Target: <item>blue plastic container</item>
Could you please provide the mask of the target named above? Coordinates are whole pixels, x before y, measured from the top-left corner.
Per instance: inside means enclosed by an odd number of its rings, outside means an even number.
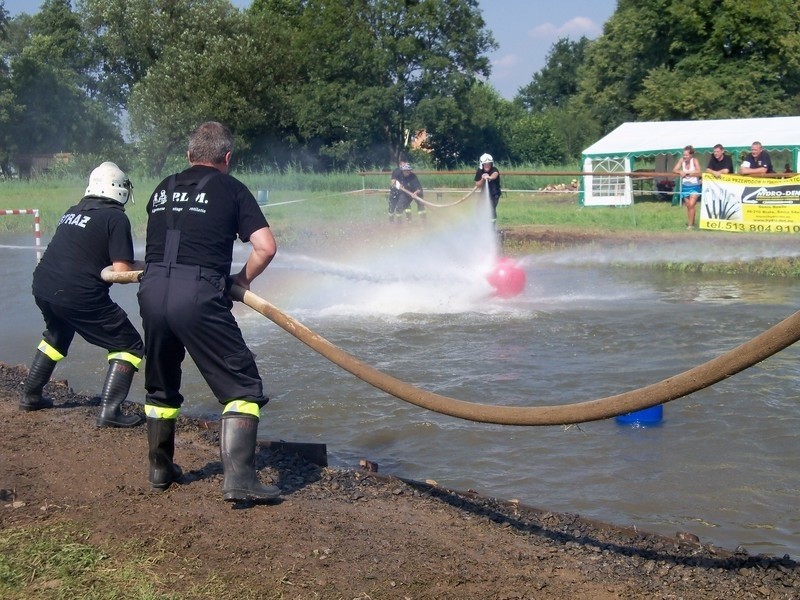
[[[660,404],[649,408],[617,416],[616,420],[618,424],[628,425],[647,426],[655,425],[661,423],[663,416],[663,405]]]

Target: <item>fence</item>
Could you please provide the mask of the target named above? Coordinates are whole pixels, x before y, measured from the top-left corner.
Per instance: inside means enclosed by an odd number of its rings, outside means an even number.
[[[41,259],[42,254],[41,249],[41,239],[40,214],[38,209],[12,209],[10,210],[0,209],[0,216],[13,215],[33,215],[34,219],[34,240],[35,242],[37,262]]]

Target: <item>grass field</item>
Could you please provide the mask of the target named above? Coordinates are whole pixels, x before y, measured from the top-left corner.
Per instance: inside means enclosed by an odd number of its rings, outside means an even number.
[[[532,224],[591,229],[657,231],[679,229],[685,218],[683,209],[671,206],[669,202],[637,201],[634,207],[581,207],[576,192],[538,192],[539,187],[570,180],[563,177],[546,177],[536,181],[531,177],[513,178],[513,189],[526,191],[504,192],[498,214],[498,228]],[[246,174],[240,177],[256,196],[261,189],[268,193],[267,213],[273,227],[279,230],[283,217],[301,212],[305,221],[324,221],[329,223],[359,215],[367,219],[385,219],[389,174],[338,174],[327,176],[288,173],[277,176]],[[39,209],[43,235],[50,235],[64,211],[79,200],[85,189],[85,182],[76,178],[27,180],[0,182],[0,209]],[[446,201],[465,195],[472,187],[472,175],[466,171],[449,174],[420,174],[428,199],[434,203],[438,197]],[[146,221],[145,207],[150,193],[159,181],[145,179],[134,182],[135,204],[128,203],[126,210],[136,234],[143,233]],[[31,220],[23,216],[0,218],[0,231],[24,232],[31,228]],[[291,210],[281,208],[301,203],[302,207],[292,206]]]
[[[268,198],[264,211],[279,242],[303,239],[309,230],[321,230],[344,236],[355,227],[370,227],[386,221],[389,173],[341,173],[328,176],[290,172],[277,175],[242,173],[239,177],[257,197],[260,189]],[[562,233],[563,240],[594,235],[642,236],[648,233],[685,235],[686,212],[683,207],[659,200],[650,194],[638,195],[633,206],[583,207],[576,191],[558,192],[542,191],[547,184],[570,182],[570,176],[534,177],[506,177],[505,190],[499,206],[497,228],[501,230],[528,229],[546,229]],[[45,239],[50,236],[64,211],[80,199],[85,189],[86,182],[75,177],[0,182],[0,209],[39,209],[42,234]],[[700,262],[665,264],[657,267],[686,271],[707,271],[775,276],[800,276],[800,260],[791,257],[768,259],[746,263],[709,264]],[[426,200],[436,203],[447,203],[463,197],[472,189],[472,172],[462,171],[450,173],[420,173]],[[134,203],[128,203],[126,211],[131,221],[135,238],[144,238],[146,224],[146,206],[150,193],[159,182],[154,179],[135,180]],[[23,215],[0,217],[0,232],[33,232],[33,217]],[[550,248],[534,239],[516,236],[504,249],[511,253],[534,252]],[[714,236],[715,232],[701,232],[695,235]],[[763,234],[767,239],[776,234]]]

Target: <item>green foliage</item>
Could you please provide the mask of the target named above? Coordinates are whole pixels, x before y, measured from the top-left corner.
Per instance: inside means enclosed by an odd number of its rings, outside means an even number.
[[[656,0],[644,3],[633,0],[620,0],[616,12],[606,24],[603,36],[588,47],[580,74],[578,98],[599,122],[603,131],[609,131],[624,121],[750,117],[787,115],[796,113],[800,89],[800,6],[793,0],[768,0],[761,2],[730,0],[701,0],[688,4],[674,0]]]
[[[3,46],[3,64],[8,66],[4,83],[0,83],[0,122],[4,122],[1,137],[4,168],[17,153],[49,153],[93,150],[103,152],[122,142],[115,119],[102,102],[92,100],[88,94],[92,87],[92,64],[87,52],[79,16],[72,11],[69,0],[46,0],[37,15],[11,20],[6,41]]]
[[[513,122],[510,127],[510,134],[508,142],[509,154],[518,160],[530,163],[534,165],[553,164],[561,163],[565,158],[562,153],[562,148],[550,121],[540,115],[526,114]]]
[[[350,165],[392,165],[405,153],[414,132],[436,126],[427,117],[443,110],[464,118],[463,107],[457,100],[469,90],[476,78],[488,74],[488,59],[482,54],[495,45],[487,33],[475,0],[450,1],[426,0],[411,3],[404,0],[361,0],[354,2],[339,0],[311,0],[288,10],[284,2],[262,2],[255,4],[252,10],[275,11],[291,30],[291,60],[286,66],[296,74],[287,87],[297,141],[326,159],[326,167],[340,168]]]
[[[486,52],[497,47],[474,0],[256,0],[244,12],[225,0],[81,0],[74,11],[70,0],[44,0],[37,14],[8,18],[0,0],[0,175],[7,175],[19,154],[66,152],[112,156],[153,177],[184,166],[185,137],[201,120],[222,120],[235,131],[237,164],[254,172],[268,168],[335,171],[393,166],[401,156],[412,156],[416,164],[453,169],[488,151],[505,164],[551,164],[576,160],[583,149],[621,122],[638,120],[693,119],[794,114],[800,110],[800,4],[792,0],[702,0],[687,4],[676,0],[621,0],[597,41],[560,39],[551,48],[544,66],[510,103],[483,81],[491,71]]]
[[[525,115],[521,109],[502,99],[494,89],[487,85],[478,83],[474,85],[463,95],[421,101],[417,111],[419,116],[426,124],[426,139],[422,146],[431,152],[435,167],[441,169],[451,169],[465,162],[471,166],[476,166],[481,153],[490,152],[497,161],[507,161],[510,157],[508,143],[508,133],[513,122]]]
[[[583,35],[577,42],[573,42],[566,38],[559,39],[551,48],[546,58],[546,64],[539,72],[535,73],[531,82],[519,90],[518,94],[515,100],[527,109],[533,112],[540,112],[550,108],[563,107],[577,92],[578,69],[583,62],[586,49],[590,41]]]

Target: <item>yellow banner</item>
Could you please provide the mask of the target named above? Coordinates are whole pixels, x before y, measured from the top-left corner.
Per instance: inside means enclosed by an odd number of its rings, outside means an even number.
[[[699,226],[703,229],[740,232],[800,234],[800,176],[783,179],[760,178],[735,175],[725,175],[718,177],[706,175],[703,179]]]

